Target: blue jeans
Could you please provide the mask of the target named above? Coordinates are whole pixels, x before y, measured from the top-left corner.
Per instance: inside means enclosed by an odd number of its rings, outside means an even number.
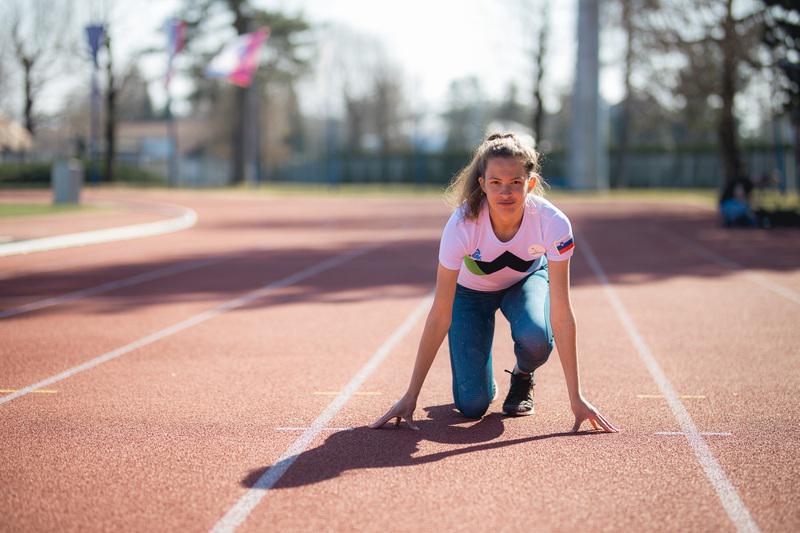
[[[457,284],[453,306],[451,325],[448,334],[452,373],[454,403],[461,413],[470,418],[480,418],[486,411],[495,393],[492,364],[492,346],[495,322],[495,313],[499,308],[510,323],[517,365],[522,372],[532,372],[547,361],[554,345],[550,321],[549,276],[545,259],[541,268],[510,287],[497,291],[476,291]]]

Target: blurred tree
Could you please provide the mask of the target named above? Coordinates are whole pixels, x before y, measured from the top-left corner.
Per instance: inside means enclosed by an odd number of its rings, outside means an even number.
[[[117,129],[120,118],[121,103],[128,104],[120,101],[120,93],[125,83],[132,83],[127,79],[132,71],[139,77],[140,83],[145,83],[135,66],[136,62],[146,50],[137,50],[120,65],[115,61],[119,58],[115,55],[113,45],[117,37],[130,29],[129,22],[132,18],[129,5],[108,3],[103,5],[103,25],[105,29],[102,47],[105,53],[101,55],[100,61],[102,66],[104,60],[105,80],[105,111],[103,115],[104,120],[105,154],[104,163],[103,180],[113,182],[116,168],[117,146]],[[149,104],[146,85],[140,89],[144,92],[144,100]],[[120,73],[128,71],[123,77]]]
[[[389,63],[384,63],[374,72],[372,102],[372,106],[376,135],[379,145],[379,149],[382,154],[387,154],[390,150],[400,147],[400,126],[402,118],[403,93],[402,86],[402,78],[399,70]]]
[[[306,140],[304,124],[299,102],[299,98],[295,81],[290,81],[287,85],[288,106],[289,120],[289,132],[286,136],[285,140],[294,154],[304,153],[306,148]]]
[[[479,143],[482,139],[487,120],[486,113],[487,101],[478,78],[473,76],[451,80],[447,98],[448,106],[443,115],[447,130],[446,141],[445,145],[447,149],[456,150],[468,150]]]
[[[345,137],[343,148],[350,153],[357,153],[363,150],[366,137],[375,121],[371,121],[372,107],[373,74],[386,59],[383,44],[374,37],[340,24],[327,27],[322,38],[323,45],[326,51],[324,59],[317,64],[318,75],[324,78],[327,87],[328,99],[335,94],[341,93],[344,116]],[[331,102],[326,102],[326,114],[331,115]]]
[[[530,116],[529,108],[525,106],[518,101],[518,87],[514,82],[510,82],[507,87],[505,98],[499,104],[494,114],[496,118],[502,121],[511,121],[526,125]]]
[[[549,14],[552,8],[552,4],[545,0],[519,0],[518,6],[519,18],[523,25],[523,35],[528,38],[526,52],[530,57],[532,64],[531,104],[530,119],[523,122],[529,123],[537,146],[542,146],[544,130],[543,122],[546,115],[543,105],[542,92],[543,81],[545,74],[545,63],[547,55],[547,41],[550,29],[550,19]],[[534,9],[537,2],[540,9]]]
[[[9,45],[8,40],[0,38],[0,115],[5,114],[11,115],[12,104],[11,104],[9,96],[10,90],[10,78],[12,74],[7,61],[7,56]]]
[[[327,87],[326,115],[334,113],[331,96],[340,95],[344,122],[345,134],[342,146],[347,152],[354,153],[368,149],[376,149],[384,152],[398,148],[402,145],[401,125],[405,100],[402,72],[388,54],[382,41],[375,37],[341,24],[326,26],[319,39],[323,53],[315,68],[321,83]]]
[[[721,191],[744,173],[739,144],[739,137],[734,105],[736,96],[763,67],[758,56],[763,24],[763,7],[733,0],[662,0],[658,8],[647,12],[643,36],[650,51],[662,54],[662,68],[679,58],[683,65],[679,70],[679,82],[672,88],[688,102],[700,95],[705,95],[706,102],[717,109],[717,133],[723,166],[724,183],[720,184]]]
[[[795,128],[795,150],[796,176],[800,175],[800,4],[795,0],[762,0],[767,8],[765,15],[765,23],[763,41],[771,52],[772,66],[773,70],[780,73],[776,80],[776,91],[779,101],[775,103],[782,108],[789,116]]]
[[[34,111],[36,99],[45,85],[57,76],[69,62],[70,56],[76,56],[77,44],[72,36],[72,5],[64,1],[55,2],[43,0],[8,0],[2,3],[0,14],[0,35],[9,35],[11,52],[22,73],[24,103],[23,107],[24,125],[33,135],[36,131],[36,122]]]
[[[154,108],[148,90],[148,82],[144,77],[136,64],[132,63],[122,78],[118,92],[117,103],[117,115],[119,119],[125,121],[149,120],[155,118]]]
[[[616,171],[614,175],[610,177],[611,186],[623,188],[628,184],[626,161],[629,146],[632,112],[635,96],[632,81],[634,70],[645,59],[641,56],[647,53],[641,48],[642,33],[645,29],[641,15],[659,7],[659,0],[615,0],[605,4],[605,8],[610,12],[610,18],[623,31],[625,42],[623,65],[623,77],[624,95],[620,104],[615,131],[616,143],[615,159]],[[642,118],[637,112],[636,117]]]
[[[196,87],[191,101],[201,105],[203,101],[212,105],[226,91],[233,92],[233,107],[231,135],[231,176],[234,183],[243,183],[245,164],[245,131],[247,107],[247,89],[239,87],[224,87],[205,79],[204,71],[209,59],[218,51],[219,38],[215,39],[216,49],[209,49],[204,38],[224,32],[232,24],[237,35],[244,34],[263,26],[270,27],[270,36],[266,43],[254,84],[258,88],[259,108],[267,114],[277,111],[270,108],[268,98],[271,84],[289,85],[307,71],[309,42],[305,36],[311,26],[302,15],[288,15],[282,12],[256,8],[247,0],[186,0],[178,18],[187,22],[187,55],[194,57],[191,73]],[[270,132],[262,127],[262,136],[266,139]],[[261,121],[262,126],[270,121]]]
[[[369,113],[369,100],[364,96],[359,97],[351,94],[346,85],[343,88],[343,94],[345,110],[345,115],[346,139],[344,148],[347,152],[354,153],[360,152],[363,148],[363,140],[366,133],[366,123]]]

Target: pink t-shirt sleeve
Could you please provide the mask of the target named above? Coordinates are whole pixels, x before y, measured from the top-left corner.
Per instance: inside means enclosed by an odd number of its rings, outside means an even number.
[[[439,262],[446,268],[450,270],[460,270],[464,255],[468,254],[468,237],[464,222],[459,209],[451,215],[443,231],[440,243],[439,254]]]
[[[573,255],[575,244],[571,223],[564,213],[559,210],[554,208],[545,227],[544,234],[547,258],[551,261],[562,261],[568,259]]]

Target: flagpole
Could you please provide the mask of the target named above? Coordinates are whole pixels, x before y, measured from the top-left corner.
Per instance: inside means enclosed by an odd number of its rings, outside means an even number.
[[[260,185],[262,179],[261,170],[261,135],[260,112],[260,98],[257,74],[254,74],[253,81],[250,88],[251,93],[252,117],[252,127],[253,149],[252,158],[253,170],[253,174],[256,186]]]
[[[173,187],[178,186],[178,143],[177,130],[172,110],[172,98],[169,89],[167,89],[166,115],[167,123],[167,131],[169,143],[168,179],[168,186]]]
[[[102,25],[92,24],[85,28],[92,57],[93,65],[91,80],[90,111],[91,116],[90,119],[90,184],[97,185],[99,178],[97,167],[98,145],[97,136],[99,128],[99,99],[98,72],[99,66],[97,56],[105,29]]]
[[[182,50],[184,43],[184,34],[185,22],[171,18],[166,21],[165,27],[168,39],[168,59],[167,70],[165,78],[165,87],[167,99],[165,112],[169,149],[168,172],[168,185],[172,187],[178,187],[179,156],[177,127],[172,111],[171,80],[173,73],[173,62],[177,54]]]
[[[99,182],[98,163],[98,146],[99,112],[99,92],[97,70],[96,66],[92,71],[91,82],[91,97],[90,110],[91,114],[90,123],[90,180],[91,184],[96,186]]]

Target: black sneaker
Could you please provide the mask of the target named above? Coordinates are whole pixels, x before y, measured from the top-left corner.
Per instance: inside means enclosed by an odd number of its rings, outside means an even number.
[[[508,393],[503,405],[503,412],[508,415],[519,416],[530,415],[534,413],[533,389],[534,385],[533,374],[518,374],[505,370],[505,372],[511,373],[511,381]]]

